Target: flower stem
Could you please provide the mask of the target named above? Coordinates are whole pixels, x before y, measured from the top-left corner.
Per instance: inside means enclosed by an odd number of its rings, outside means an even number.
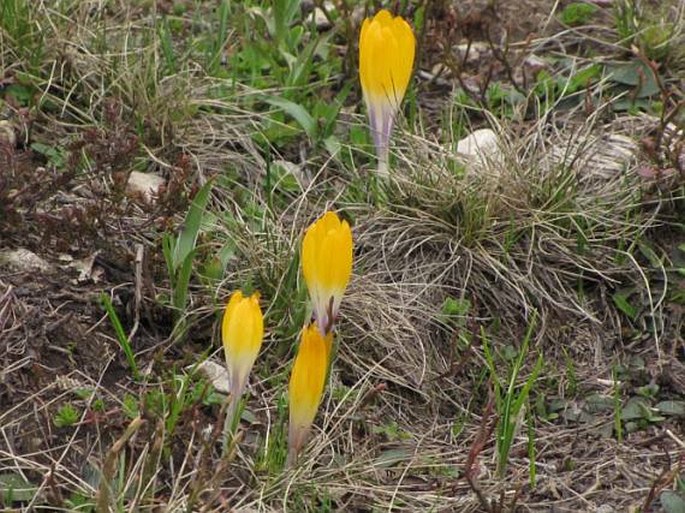
[[[385,154],[379,156],[378,163],[377,175],[382,178],[387,178],[389,175],[388,156],[386,152]]]
[[[235,394],[231,394],[224,421],[223,436],[223,455],[225,456],[229,453],[235,439],[235,430],[239,421],[236,423],[236,417],[239,410],[240,401],[242,396],[242,386]]]

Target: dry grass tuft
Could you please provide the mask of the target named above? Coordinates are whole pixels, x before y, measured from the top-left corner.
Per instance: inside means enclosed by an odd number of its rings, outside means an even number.
[[[387,190],[387,204],[358,217],[355,233],[359,248],[358,274],[344,312],[349,319],[355,354],[369,355],[369,362],[383,362],[402,384],[420,389],[450,366],[445,360],[452,334],[441,320],[441,306],[447,297],[467,299],[473,308],[468,314],[487,323],[497,319],[508,326],[508,335],[519,339],[533,309],[540,312],[542,323],[539,339],[546,346],[546,327],[551,321],[584,322],[598,331],[606,330],[606,300],[597,292],[609,293],[613,284],[642,282],[641,269],[628,255],[629,248],[659,222],[652,211],[641,206],[642,184],[637,174],[637,144],[615,126],[601,126],[592,118],[585,123],[560,129],[541,123],[520,139],[500,128],[502,157],[480,166],[467,164],[464,177],[452,173],[443,160],[414,160],[408,154],[396,168],[392,183]],[[436,155],[419,141],[415,140],[414,155]],[[362,340],[370,342],[365,350],[359,350]]]

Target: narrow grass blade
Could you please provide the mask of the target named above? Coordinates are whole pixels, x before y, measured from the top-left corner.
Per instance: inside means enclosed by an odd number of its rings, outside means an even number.
[[[110,297],[104,293],[101,296],[101,302],[113,327],[114,328],[117,340],[124,353],[135,380],[140,378],[139,370],[136,363],[134,354],[128,338],[124,330],[120,320],[113,306]]]
[[[196,252],[193,249],[186,257],[177,273],[173,293],[173,305],[181,314],[185,308],[187,300],[189,283],[191,278],[193,261]]]
[[[183,228],[174,247],[173,264],[175,272],[178,268],[185,263],[188,256],[194,249],[200,229],[203,215],[209,200],[213,181],[208,181],[198,192],[191,204],[185,219]]]

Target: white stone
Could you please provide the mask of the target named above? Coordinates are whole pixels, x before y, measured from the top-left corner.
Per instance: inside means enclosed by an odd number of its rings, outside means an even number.
[[[131,197],[141,197],[146,201],[150,203],[154,202],[155,198],[159,194],[160,190],[166,183],[165,179],[155,174],[132,171],[127,182],[126,191]]]
[[[317,6],[312,14],[313,20],[317,29],[322,30],[329,29],[331,26],[331,24],[323,10]]]
[[[332,2],[328,1],[324,3],[325,13],[322,8],[318,7],[317,6],[309,16],[307,20],[310,24],[313,21],[315,25],[318,30],[325,30],[330,29],[332,25],[325,12],[331,13],[335,9],[335,5]]]
[[[478,129],[473,132],[458,142],[456,150],[458,154],[470,157],[478,157],[485,158],[494,156],[499,153],[498,144],[498,138],[496,133],[490,129]]]
[[[492,50],[487,42],[473,42],[470,44],[466,43],[457,45],[452,48],[460,62],[465,60],[465,64],[472,64],[480,61],[491,54]]]
[[[15,130],[13,126],[9,121],[5,120],[0,120],[0,145],[4,145],[12,148],[16,147],[17,139]]]
[[[51,265],[41,257],[30,251],[24,248],[19,248],[12,250],[0,251],[0,267],[7,267],[18,272],[48,272],[52,270]]]
[[[534,74],[543,69],[548,68],[548,63],[542,58],[536,55],[532,54],[525,58],[523,63],[525,68],[530,71]]]
[[[210,360],[206,360],[197,366],[197,370],[205,376],[217,392],[224,394],[228,394],[230,392],[229,381],[229,374],[226,366],[218,364]]]
[[[481,176],[490,176],[496,178],[500,176],[502,168],[505,164],[505,160],[502,153],[498,136],[492,129],[478,129],[473,132],[461,140],[457,144],[456,151],[457,155],[465,165],[467,173],[475,173]]]

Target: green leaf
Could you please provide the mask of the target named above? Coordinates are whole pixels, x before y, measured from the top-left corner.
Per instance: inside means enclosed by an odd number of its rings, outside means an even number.
[[[8,499],[14,502],[28,502],[32,500],[37,492],[38,488],[20,475],[15,473],[4,473],[0,475],[0,504],[9,505]]]
[[[27,106],[31,103],[32,93],[33,95],[31,88],[27,86],[21,84],[15,83],[16,84],[11,84],[5,88],[3,95],[13,97],[17,102],[23,106]]]
[[[662,262],[652,248],[643,242],[638,242],[638,247],[643,256],[648,259],[653,268],[660,269],[662,266]]]
[[[315,140],[317,132],[317,125],[315,120],[303,106],[283,98],[272,96],[263,98],[267,103],[282,110],[295,119],[309,137]]]
[[[241,413],[241,420],[249,424],[255,424],[259,421],[258,420],[256,416],[252,411],[247,409],[248,408],[244,408]]]
[[[602,67],[598,64],[594,64],[575,73],[569,80],[566,90],[567,94],[570,94],[586,88],[591,82],[600,78],[602,73]]]
[[[612,297],[614,303],[617,308],[633,321],[637,318],[638,310],[628,301],[628,296],[625,291],[617,291]],[[629,291],[632,292],[632,289]]]
[[[660,496],[660,501],[663,508],[666,513],[685,513],[685,500],[679,493],[669,490],[663,491]]]
[[[162,249],[171,282],[172,288],[174,288],[175,280],[175,264],[174,259],[176,240],[168,233],[164,233],[162,240]]]
[[[599,413],[605,411],[609,411],[613,410],[615,406],[615,402],[613,397],[606,395],[596,394],[592,394],[587,397],[584,407],[584,410],[590,414]]]
[[[621,419],[624,421],[640,419],[650,419],[651,415],[647,404],[642,398],[636,397],[631,397],[621,411]]]
[[[271,185],[270,182],[281,191],[287,193],[297,193],[301,191],[301,187],[297,176],[300,172],[298,166],[289,162],[283,161],[275,161],[270,164],[268,168],[266,188],[271,189]]]
[[[655,398],[661,388],[656,384],[652,383],[644,386],[638,387],[636,391],[641,396],[647,398]]]
[[[645,98],[656,95],[660,92],[659,86],[653,72],[647,65],[640,61],[635,61],[630,63],[617,65],[607,67],[612,81],[623,85],[630,86],[637,89],[633,96],[635,98]]]
[[[205,263],[203,269],[203,273],[206,278],[217,280],[222,280],[226,268],[230,259],[235,255],[236,249],[235,243],[232,241],[228,241],[220,250],[218,254]]]
[[[335,157],[340,150],[342,146],[338,138],[334,135],[327,137],[324,141],[324,146],[326,150],[327,150],[331,157]]]
[[[103,292],[100,297],[101,303],[115,331],[117,340],[124,353],[135,380],[139,379],[140,375],[135,358],[135,356],[128,337],[125,332],[122,324],[109,296]]]
[[[661,413],[665,415],[681,416],[685,416],[685,401],[663,401],[656,404],[655,408]]]
[[[413,453],[412,449],[400,448],[398,449],[389,449],[382,452],[374,462],[373,466],[377,468],[385,468],[394,466],[401,462],[411,460]]]
[[[64,167],[66,162],[65,150],[60,148],[40,143],[41,142],[34,142],[30,145],[32,150],[44,156],[48,161],[52,165],[59,170]]]
[[[174,247],[173,264],[175,274],[181,264],[185,264],[188,255],[194,250],[199,232],[203,215],[209,200],[213,181],[210,180],[199,190],[192,202],[185,219],[183,228]]]
[[[181,312],[185,309],[188,293],[188,289],[192,271],[193,259],[195,255],[195,250],[192,250],[186,257],[178,273],[176,281],[176,285],[173,291],[173,298],[172,302],[173,306]]]

